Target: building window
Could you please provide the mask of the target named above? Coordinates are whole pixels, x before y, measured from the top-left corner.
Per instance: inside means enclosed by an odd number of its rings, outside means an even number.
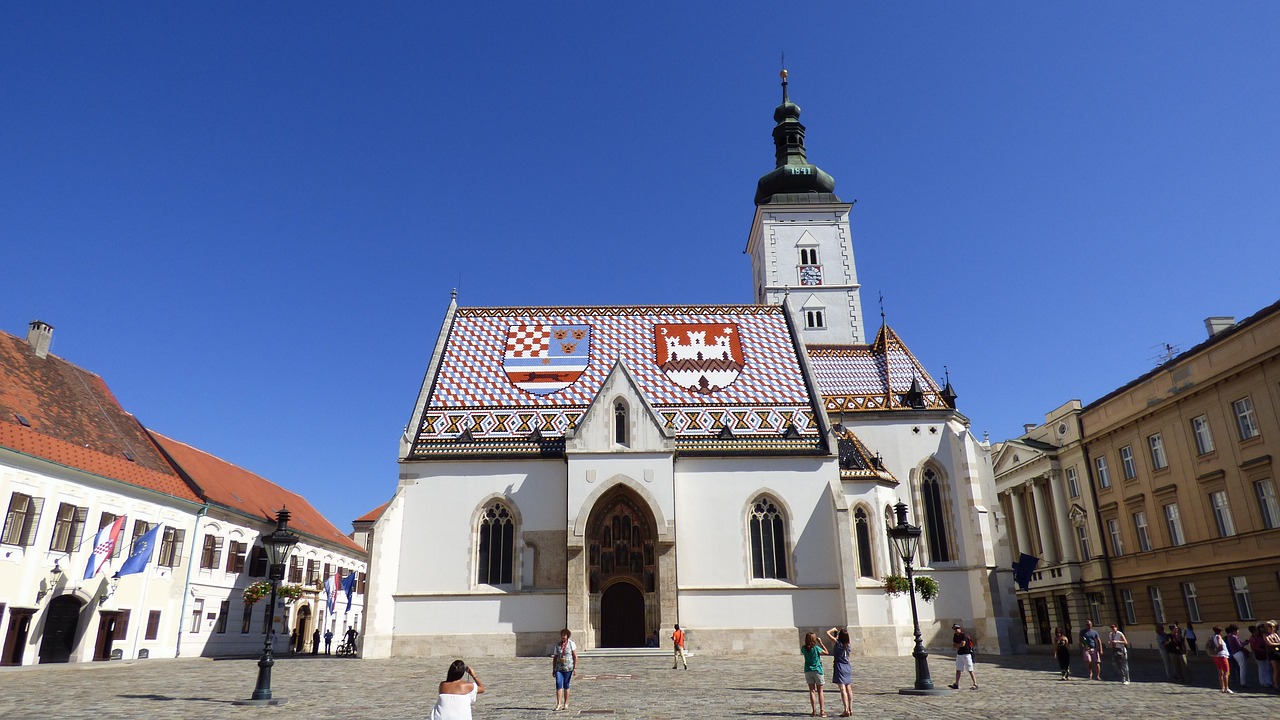
[[[926,468],[923,473],[921,489],[925,513],[926,529],[931,563],[950,561],[949,544],[949,534],[947,530],[940,480],[933,468]]]
[[[774,502],[766,498],[760,498],[753,505],[750,513],[749,524],[753,578],[764,579],[787,579],[786,545],[786,534],[784,518]]]
[[[629,438],[628,427],[627,406],[620,401],[615,404],[614,413],[614,442],[619,445],[628,445]]]
[[[1188,614],[1188,620],[1191,622],[1201,622],[1201,618],[1196,589],[1194,582],[1184,582],[1180,584],[1184,601]]]
[[[1179,546],[1185,544],[1185,539],[1180,519],[1180,515],[1178,507],[1176,503],[1170,503],[1163,506],[1165,515],[1170,544],[1173,546]]]
[[[1226,491],[1217,491],[1210,494],[1210,498],[1219,537],[1225,538],[1235,535],[1235,530],[1228,503]]]
[[[140,520],[134,520],[131,538],[129,546],[129,552],[131,556],[135,550],[137,543],[141,537],[154,528],[154,524]]]
[[[181,565],[185,534],[186,531],[165,526],[159,552],[158,566],[176,568]]]
[[[1068,490],[1071,498],[1076,498],[1080,497],[1080,488],[1076,468],[1073,466],[1067,468],[1065,472]]]
[[[1108,464],[1105,456],[1100,456],[1095,459],[1095,467],[1097,474],[1097,481],[1100,488],[1104,489],[1111,487]]]
[[[901,556],[890,547],[889,550],[889,564],[893,574],[899,575],[903,574]],[[896,525],[895,515],[892,507],[886,505],[884,515],[886,528],[893,527]]]
[[[1249,595],[1247,579],[1245,576],[1234,576],[1230,578],[1230,583],[1236,607],[1237,615],[1239,620],[1253,620],[1254,616]]]
[[[1148,442],[1153,469],[1158,471],[1167,468],[1168,464],[1161,434],[1157,433],[1148,437]]]
[[[247,545],[242,542],[232,540],[229,545],[226,572],[239,574],[244,571],[245,566]]]
[[[303,582],[303,570],[301,560],[296,554],[289,557],[289,566],[288,570],[289,582],[297,584]]]
[[[1119,523],[1117,519],[1108,519],[1106,522],[1112,546],[1112,552],[1115,557],[1123,556],[1124,552],[1124,548]]]
[[[863,508],[858,508],[855,512],[855,529],[857,544],[860,577],[875,578],[872,557],[872,547],[868,516]]]
[[[193,601],[191,619],[189,632],[196,633],[200,631],[200,623],[203,613],[204,600],[201,598],[195,598]]]
[[[222,549],[224,541],[222,537],[207,534],[204,538],[200,567],[202,569],[212,569],[216,568],[220,565],[221,559]]]
[[[305,585],[316,587],[322,582],[319,576],[319,568],[317,560],[313,559],[306,560],[305,581]]]
[[[256,544],[250,548],[249,567],[249,577],[266,577],[268,570],[268,558],[263,547]]]
[[[1140,551],[1147,552],[1152,550],[1152,546],[1145,512],[1140,511],[1133,514],[1133,518]]]
[[[800,248],[800,265],[819,265],[817,248]]]
[[[1273,529],[1280,527],[1280,504],[1278,504],[1275,486],[1271,478],[1255,481],[1254,485],[1264,528]]]
[[[16,545],[25,547],[33,544],[35,538],[40,512],[43,502],[43,498],[37,498],[20,493],[14,492],[11,496],[2,536],[0,540],[5,544]]]
[[[1132,590],[1125,589],[1121,591],[1124,608],[1126,615],[1126,620],[1128,625],[1132,625],[1137,623],[1136,603],[1133,597]]]
[[[824,310],[806,310],[805,315],[806,329],[820,329],[825,327]]]
[[[1122,467],[1125,480],[1131,480],[1136,478],[1136,467],[1133,456],[1132,451],[1130,446],[1125,446],[1120,449],[1119,453],[1122,461]]]
[[[1198,455],[1204,455],[1213,452],[1215,448],[1213,443],[1211,429],[1206,415],[1202,415],[1196,417],[1191,420],[1191,425],[1195,444]]]
[[[1165,623],[1165,612],[1159,587],[1151,586],[1148,589],[1153,611],[1153,615],[1156,623]]]
[[[246,634],[250,632],[251,627],[252,611],[253,605],[249,603],[245,603],[243,607],[242,618],[241,633]]]
[[[51,551],[66,553],[71,553],[77,549],[87,517],[88,509],[67,503],[61,503],[58,510],[50,546]]]
[[[230,601],[228,600],[223,600],[220,605],[216,627],[216,633],[221,634],[225,634],[227,629]]]
[[[1095,625],[1101,625],[1102,621],[1101,613],[1103,604],[1103,596],[1099,593],[1088,593],[1087,597],[1089,608],[1090,618]]]
[[[1077,525],[1076,530],[1081,556],[1081,561],[1084,562],[1091,560],[1091,547],[1086,526],[1082,525]]]
[[[514,560],[514,520],[508,508],[500,503],[493,503],[486,508],[480,518],[479,531],[478,584],[501,585],[511,584]]]
[[[1236,417],[1240,440],[1247,440],[1259,436],[1259,432],[1250,397],[1246,396],[1234,402],[1232,406]]]
[[[161,611],[152,609],[149,613],[144,639],[149,640],[157,640],[161,616]]]
[[[103,512],[100,517],[100,521],[98,527],[99,531],[111,525],[117,520],[119,516],[108,512]],[[113,548],[111,558],[119,558],[124,543],[118,539]],[[123,524],[121,529],[123,530]]]

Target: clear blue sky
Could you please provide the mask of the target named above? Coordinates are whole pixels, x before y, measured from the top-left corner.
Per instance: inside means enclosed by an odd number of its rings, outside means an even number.
[[[1280,297],[1280,5],[1273,2],[1032,3],[182,3],[5,2],[0,13],[0,329],[21,336],[34,317],[55,325],[53,352],[100,374],[142,422],[303,493],[340,528],[391,496],[399,443],[453,287],[464,305],[751,302],[751,272],[745,248],[756,179],[774,165],[770,134],[783,50],[808,132],[809,158],[837,179],[837,194],[857,203],[852,216],[857,265],[869,316],[883,291],[889,321],[936,376],[946,365],[975,431],[1004,440],[1069,398],[1092,400],[1151,368],[1164,342],[1186,349],[1202,340],[1206,315],[1246,316]]]

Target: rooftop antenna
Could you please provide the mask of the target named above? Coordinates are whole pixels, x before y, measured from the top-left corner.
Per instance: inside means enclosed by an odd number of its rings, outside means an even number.
[[[1157,354],[1149,360],[1158,366],[1169,362],[1181,352],[1178,347],[1169,343],[1161,343],[1150,347],[1151,349],[1156,350]]]
[[[884,307],[884,300],[883,293],[881,290],[879,293],[879,297],[880,313],[882,321],[882,326],[886,324],[886,315]]]

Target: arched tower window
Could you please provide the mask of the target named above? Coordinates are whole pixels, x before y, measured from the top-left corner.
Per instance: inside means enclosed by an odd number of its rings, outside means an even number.
[[[493,585],[511,584],[514,558],[514,519],[507,507],[500,502],[495,502],[485,508],[479,522],[478,583]]]
[[[931,468],[926,468],[922,473],[921,494],[923,502],[930,563],[950,561],[949,542],[940,480],[936,472]]]
[[[749,524],[753,578],[785,579],[787,575],[786,534],[785,521],[781,512],[773,501],[764,496],[754,502],[750,511]]]
[[[620,400],[616,402],[614,410],[614,442],[619,445],[629,445],[629,440],[627,410],[626,404]]]
[[[859,576],[869,578],[874,578],[874,574],[871,538],[868,516],[864,508],[859,507],[855,512],[854,519],[856,541],[858,557]]]

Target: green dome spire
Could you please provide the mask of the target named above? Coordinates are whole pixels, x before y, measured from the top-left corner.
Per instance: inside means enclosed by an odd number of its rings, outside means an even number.
[[[800,107],[790,101],[788,94],[788,73],[784,68],[780,73],[783,94],[782,103],[774,110],[775,127],[773,131],[776,163],[775,169],[760,178],[755,197],[755,205],[827,202],[841,202],[834,194],[835,181],[830,175],[808,162],[804,142],[805,127],[799,121]]]

